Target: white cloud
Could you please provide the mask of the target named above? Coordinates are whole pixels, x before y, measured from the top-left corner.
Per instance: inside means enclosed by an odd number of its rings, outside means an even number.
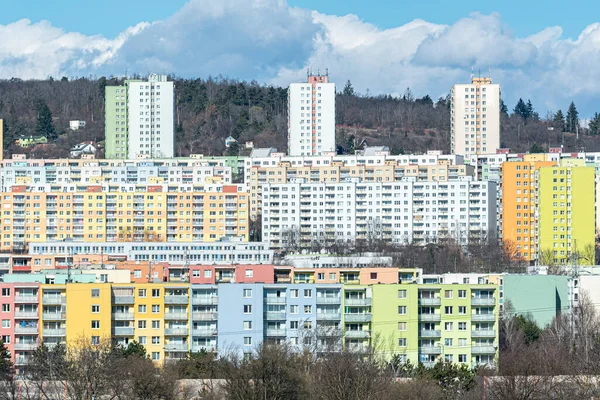
[[[0,77],[43,78],[50,75],[122,74],[126,69],[132,72],[170,72],[186,77],[218,75],[263,81],[284,85],[304,77],[306,69],[329,69],[332,79],[341,86],[349,78],[359,92],[400,94],[409,86],[416,95],[430,94],[433,98],[446,94],[453,83],[467,81],[472,67],[485,73],[490,69],[494,81],[501,83],[509,107],[519,97],[530,98],[542,113],[547,109],[565,108],[573,98],[584,115],[596,111],[594,102],[600,93],[600,22],[587,26],[576,39],[562,38],[562,28],[553,26],[524,38],[516,37],[497,14],[485,15],[474,13],[450,25],[443,25],[417,20],[392,29],[382,29],[362,21],[355,15],[337,16],[291,7],[283,0],[191,0],[175,14],[161,21],[143,22],[126,30],[114,39],[63,31],[46,21],[35,23],[23,20],[0,27]]]

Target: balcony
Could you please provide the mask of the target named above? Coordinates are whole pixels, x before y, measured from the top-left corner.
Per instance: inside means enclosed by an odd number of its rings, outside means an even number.
[[[470,335],[474,338],[492,338],[496,337],[496,333],[495,330],[491,329],[482,329],[478,330],[472,330]]]
[[[441,347],[439,346],[422,346],[419,348],[419,352],[422,354],[430,354],[437,355],[441,354]]]
[[[346,306],[371,306],[372,302],[372,298],[363,298],[361,299],[345,299],[344,304]]]
[[[419,314],[419,321],[426,322],[440,322],[441,320],[441,315],[439,314]]]
[[[65,313],[55,312],[43,312],[42,315],[43,320],[52,321],[66,320],[66,315]]]
[[[25,343],[15,343],[14,345],[14,349],[17,350],[32,351],[37,349],[38,348],[38,344],[34,342],[31,343],[27,342]]]
[[[471,350],[472,354],[495,354],[496,350],[495,346],[489,345],[486,345],[482,346],[472,346]]]
[[[349,330],[345,331],[344,336],[347,338],[369,338],[370,336],[370,331],[366,330]]]
[[[113,312],[112,315],[112,319],[115,320],[133,320],[134,318],[134,314],[130,312]]]
[[[180,351],[187,352],[188,350],[188,344],[186,343],[167,343],[165,346],[165,350],[168,351]]]
[[[441,302],[441,299],[439,298],[419,298],[419,305],[424,306],[440,306]]]
[[[167,304],[188,304],[190,298],[186,295],[168,295],[164,297],[164,303]]]
[[[319,305],[336,304],[340,304],[341,302],[341,298],[339,297],[317,297],[316,300],[316,304]]]
[[[341,337],[342,333],[342,330],[338,328],[332,327],[317,327],[316,332],[317,336],[320,337]]]
[[[21,326],[17,324],[14,329],[15,334],[38,334],[38,327],[33,327]]]
[[[15,319],[35,319],[39,318],[39,312],[37,311],[22,311],[16,310],[14,316],[15,314]]]
[[[476,297],[471,299],[471,305],[476,306],[494,306],[496,303],[496,299],[493,297]]]
[[[176,328],[165,328],[164,332],[166,336],[187,336],[189,331],[187,327],[178,327]]]
[[[420,332],[420,336],[426,338],[436,338],[441,337],[441,331],[439,330],[421,330]]]
[[[367,313],[357,313],[355,314],[344,314],[344,322],[348,323],[357,322],[370,322],[372,318],[372,315]]]
[[[265,300],[265,304],[286,304],[286,298],[284,297],[266,297]]]
[[[63,296],[42,296],[42,304],[47,305],[60,305],[65,304],[65,297]]]
[[[218,331],[214,328],[194,328],[192,331],[192,335],[198,337],[209,337],[216,336]]]
[[[269,337],[285,337],[286,335],[286,329],[284,328],[279,329],[273,328],[267,328],[265,332],[265,335]]]
[[[474,322],[495,322],[496,318],[494,314],[472,314],[471,319]]]
[[[189,316],[187,312],[169,312],[167,311],[164,316],[165,321],[166,320],[186,320],[190,317]]]
[[[218,300],[217,296],[193,296],[192,299],[192,304],[195,305],[214,305],[218,304]]]
[[[46,337],[51,336],[56,336],[60,337],[66,335],[66,329],[64,328],[51,328],[53,329],[47,328],[43,328],[42,332],[42,336]]]
[[[209,312],[193,311],[192,314],[192,320],[197,321],[214,321],[218,319],[218,313],[216,312]]]
[[[38,303],[38,299],[37,295],[25,295],[17,294],[14,299],[15,303]]]
[[[280,311],[282,312],[265,312],[265,319],[268,320],[284,320],[286,319],[286,315],[285,311]]]
[[[339,321],[341,318],[341,313],[337,312],[333,313],[331,312],[328,312],[324,313],[318,313],[316,314],[316,318],[317,320],[330,321]]]
[[[112,330],[112,334],[115,336],[133,336],[134,334],[134,328],[132,327],[114,327]]]
[[[127,305],[134,304],[134,296],[132,295],[130,296],[114,296],[113,299],[113,304],[118,305]]]

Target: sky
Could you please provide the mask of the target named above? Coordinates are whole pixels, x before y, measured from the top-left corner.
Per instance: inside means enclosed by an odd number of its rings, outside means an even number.
[[[126,71],[133,73],[164,72],[186,77],[224,76],[286,86],[305,77],[307,68],[329,70],[331,79],[341,88],[349,78],[359,93],[400,95],[409,86],[416,96],[427,94],[434,98],[446,95],[453,84],[467,82],[471,71],[491,74],[493,81],[502,85],[502,96],[511,109],[520,97],[529,98],[543,117],[548,110],[566,109],[571,101],[575,101],[584,119],[600,109],[600,0],[573,0],[567,3],[553,0],[504,0],[500,2],[423,0],[326,0],[125,0],[82,1],[78,0],[30,0],[16,1],[0,0],[4,4],[0,16],[0,78],[42,79],[51,76],[123,75]]]

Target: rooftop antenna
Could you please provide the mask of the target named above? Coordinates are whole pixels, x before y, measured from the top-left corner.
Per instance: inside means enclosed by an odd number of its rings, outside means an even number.
[[[325,70],[325,74],[328,78],[329,71],[328,73],[328,68],[326,68]]]
[[[473,79],[474,75],[474,67],[472,64],[471,68],[471,72],[470,76],[471,80]]]

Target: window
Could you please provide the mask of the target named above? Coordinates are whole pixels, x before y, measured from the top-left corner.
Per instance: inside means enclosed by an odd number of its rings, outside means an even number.
[[[398,330],[401,331],[406,331],[407,329],[407,323],[405,322],[398,322]]]
[[[100,290],[98,289],[92,289],[91,292],[91,297],[94,298],[98,298],[100,295]]]
[[[12,321],[8,320],[2,320],[2,328],[10,328],[10,322]]]
[[[465,354],[459,354],[458,358],[458,362],[461,363],[466,363],[467,361],[467,355]]]
[[[2,288],[2,296],[5,297],[9,297],[10,295],[10,288]]]
[[[308,320],[307,320],[303,322],[303,329],[309,330],[312,329],[312,321]]]
[[[320,280],[324,280],[325,278],[325,274],[323,273],[318,273],[317,275],[317,279]]]
[[[251,346],[252,344],[252,337],[244,337],[244,345],[247,346]]]
[[[452,299],[453,297],[453,291],[451,290],[445,290],[445,293],[444,294],[446,299]]]
[[[146,289],[138,289],[138,297],[143,298],[147,297],[146,296]]]
[[[138,336],[138,343],[143,344],[141,345],[146,345],[147,343],[147,337],[145,336]]]
[[[204,277],[207,278],[211,278],[212,276],[212,271],[210,270],[204,270]]]
[[[293,298],[298,298],[299,296],[299,290],[297,289],[291,289],[290,292],[290,297]]]
[[[153,345],[161,344],[160,343],[160,336],[152,336],[152,337],[151,341]]]
[[[445,306],[444,311],[445,309],[445,314],[447,315],[451,315],[453,312],[453,307],[451,306]]]
[[[465,306],[459,306],[458,309],[458,314],[461,315],[466,315],[466,311],[467,307]]]
[[[145,329],[146,327],[146,321],[144,320],[139,320],[138,323],[138,329]]]
[[[99,305],[92,305],[91,308],[91,312],[94,313],[99,313],[100,307]]]
[[[249,269],[248,269],[246,270],[245,271],[245,276],[248,277],[253,277],[253,270]]]
[[[398,306],[398,314],[401,315],[405,315],[406,313],[406,306]]]
[[[312,314],[312,306],[310,305],[304,305],[304,313],[307,314]]]
[[[299,306],[297,305],[290,305],[290,314],[298,314],[299,312]]]
[[[312,289],[304,289],[304,297],[307,298],[311,298],[312,296]]]
[[[246,298],[251,298],[252,296],[252,289],[243,289],[243,297]]]
[[[153,361],[159,361],[160,359],[160,352],[152,352],[152,356],[151,356]]]
[[[5,312],[10,312],[10,304],[2,304],[2,311]]]
[[[467,345],[467,339],[465,338],[459,338],[458,341],[458,345],[461,347],[466,347]]]
[[[91,344],[94,345],[99,345],[100,343],[100,337],[98,336],[92,336],[91,339]]]
[[[466,331],[466,322],[458,322],[458,330],[461,331]]]
[[[141,313],[146,313],[146,305],[138,305],[138,312]]]
[[[252,330],[252,321],[244,321],[243,324],[244,330]]]
[[[407,342],[406,338],[399,338],[398,341],[398,346],[401,347],[405,347],[407,346]]]
[[[399,299],[403,299],[407,297],[407,290],[398,290],[398,297]]]
[[[245,305],[244,304],[243,309],[244,314],[251,314],[252,312],[252,305]]]
[[[160,329],[160,320],[153,320],[152,323],[152,329]]]
[[[444,346],[447,347],[452,347],[453,345],[453,339],[451,338],[445,338],[444,341]]]
[[[370,275],[370,279],[372,280],[376,280],[378,276],[377,272],[371,272]]]
[[[152,313],[160,313],[160,305],[152,305]]]
[[[463,299],[467,297],[466,294],[466,290],[458,290],[458,298],[459,298]]]
[[[298,329],[299,325],[299,322],[297,321],[290,321],[290,329]]]
[[[160,289],[152,289],[152,297],[155,298],[161,297],[160,296]]]
[[[448,331],[452,331],[453,329],[453,322],[445,322],[445,330]]]
[[[98,320],[92,320],[91,323],[91,328],[94,329],[100,329],[100,321]]]

